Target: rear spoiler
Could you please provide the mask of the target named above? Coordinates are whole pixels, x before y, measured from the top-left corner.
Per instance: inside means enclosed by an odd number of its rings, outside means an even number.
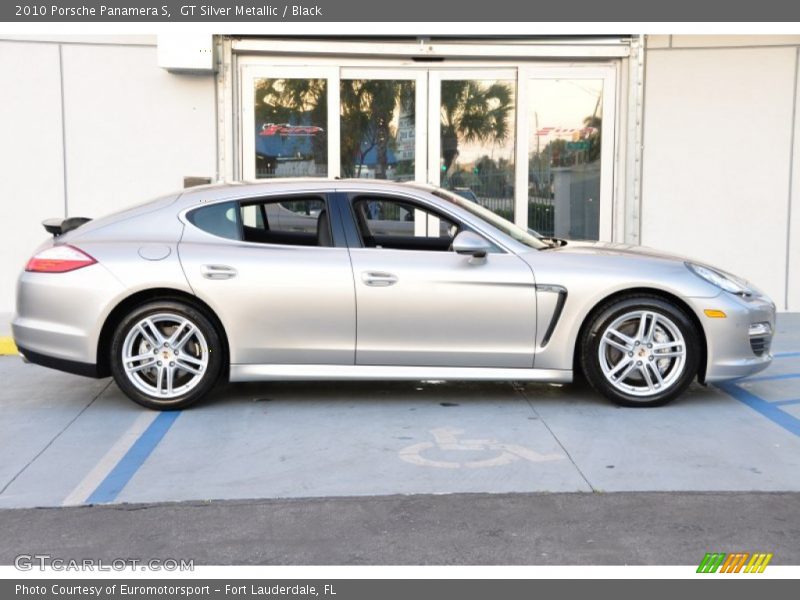
[[[84,217],[69,217],[67,218],[53,218],[44,220],[42,224],[46,231],[56,237],[57,237],[75,229],[92,220],[92,219]]]

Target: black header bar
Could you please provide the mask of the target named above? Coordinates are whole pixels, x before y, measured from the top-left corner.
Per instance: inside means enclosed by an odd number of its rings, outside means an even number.
[[[13,0],[0,3],[0,21],[9,22],[334,22],[660,22],[800,22],[800,3],[783,0],[760,0],[756,3],[737,0],[573,0],[566,2],[543,0],[318,0],[269,1],[257,0],[198,0],[194,2],[165,0],[42,0],[38,1]]]

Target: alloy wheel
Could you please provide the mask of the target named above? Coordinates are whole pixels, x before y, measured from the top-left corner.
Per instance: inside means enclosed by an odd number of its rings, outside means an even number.
[[[208,370],[209,348],[205,337],[196,323],[182,315],[164,312],[146,316],[134,324],[128,332],[122,345],[122,366],[129,381],[140,391],[155,399],[172,399],[183,395],[195,388],[202,380]]]
[[[607,382],[616,389],[629,395],[644,397],[660,394],[671,387],[680,379],[686,364],[686,343],[680,329],[669,317],[657,312],[646,310],[636,310],[621,315],[608,325],[602,333],[598,347],[599,364]]]

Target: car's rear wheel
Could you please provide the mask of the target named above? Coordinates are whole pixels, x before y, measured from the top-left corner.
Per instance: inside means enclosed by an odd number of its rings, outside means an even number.
[[[213,388],[222,370],[223,356],[219,334],[208,318],[196,308],[180,302],[165,301],[147,303],[133,310],[120,322],[115,331],[111,349],[111,370],[117,385],[134,401],[146,407],[161,410],[181,409],[199,400]]]
[[[697,374],[700,354],[700,338],[696,327],[682,309],[659,297],[644,295],[636,295],[616,299],[600,307],[595,313],[581,340],[581,364],[584,374],[595,389],[616,403],[625,406],[655,406],[662,405],[677,397],[685,390]]]

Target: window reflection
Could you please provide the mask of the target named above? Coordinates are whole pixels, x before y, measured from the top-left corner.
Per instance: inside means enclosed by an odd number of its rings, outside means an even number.
[[[415,85],[413,81],[391,80],[345,79],[340,82],[341,124],[341,171],[343,177],[386,179],[400,181],[413,180],[415,175]]]
[[[530,142],[528,188],[529,208],[528,213],[529,227],[544,235],[575,239],[599,239],[600,168],[602,111],[602,80],[576,79],[549,80],[536,79],[528,81]]]
[[[255,139],[255,170],[257,178],[294,177],[302,176],[325,177],[328,172],[327,131],[327,79],[274,79],[266,78],[255,80],[255,120],[256,124]]]
[[[478,203],[508,219],[513,221],[514,206],[515,83],[509,80],[451,80],[441,82],[440,132],[441,142],[441,186]]]

